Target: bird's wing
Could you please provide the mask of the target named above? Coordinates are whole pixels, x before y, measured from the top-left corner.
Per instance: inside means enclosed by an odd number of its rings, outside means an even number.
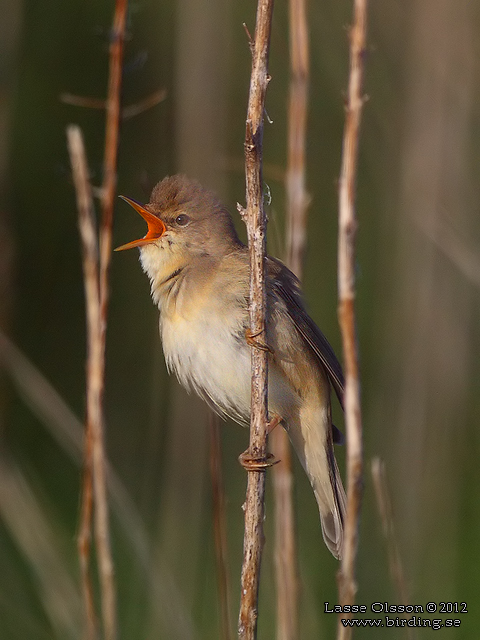
[[[295,275],[280,261],[274,258],[268,257],[267,262],[268,273],[271,278],[272,287],[278,298],[284,302],[288,313],[296,329],[321,365],[326,371],[343,409],[344,385],[344,379],[342,369],[331,346],[323,334],[305,310],[300,290],[299,282]]]

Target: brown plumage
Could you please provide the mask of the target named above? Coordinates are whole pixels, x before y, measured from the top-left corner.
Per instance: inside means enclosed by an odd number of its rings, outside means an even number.
[[[118,248],[123,249],[139,246],[142,266],[150,279],[152,296],[160,311],[160,331],[167,365],[187,389],[193,389],[221,415],[230,417],[240,423],[248,423],[250,416],[250,349],[244,336],[248,326],[249,262],[247,249],[239,240],[229,213],[214,194],[184,176],[178,175],[166,178],[154,187],[149,204],[144,206],[126,199],[147,221],[150,229],[145,237]],[[311,483],[318,504],[325,542],[334,556],[340,558],[342,553],[345,495],[332,445],[342,437],[332,424],[330,397],[332,385],[341,403],[343,399],[343,374],[331,346],[305,310],[297,278],[279,260],[267,257],[267,341],[272,352],[269,356],[269,413],[280,417]]]

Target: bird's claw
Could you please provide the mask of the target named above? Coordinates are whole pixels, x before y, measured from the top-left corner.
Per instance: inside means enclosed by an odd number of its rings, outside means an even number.
[[[276,459],[274,455],[268,452],[265,456],[258,457],[251,454],[249,449],[247,449],[238,458],[241,465],[248,471],[264,471],[268,468],[280,462],[280,460]]]
[[[248,327],[245,332],[245,336],[247,344],[256,348],[260,350],[265,351],[271,354],[275,353],[273,350],[267,343],[257,340],[258,336],[263,332],[252,333]]]

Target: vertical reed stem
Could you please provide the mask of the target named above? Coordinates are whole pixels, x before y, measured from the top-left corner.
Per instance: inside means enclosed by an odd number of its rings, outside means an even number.
[[[265,285],[266,219],[263,204],[262,171],[262,147],[265,95],[269,80],[267,69],[273,6],[273,0],[259,0],[257,6],[256,28],[252,56],[252,68],[246,126],[245,152],[246,192],[246,211],[243,216],[246,223],[250,256],[250,334],[260,342],[265,339],[266,290]],[[254,640],[256,636],[258,611],[258,595],[261,558],[264,539],[263,530],[265,482],[265,468],[256,468],[248,468],[248,476],[245,509],[244,553],[241,580],[241,595],[238,631],[239,640]],[[263,349],[252,347],[252,367],[250,444],[249,453],[252,460],[265,460],[267,452],[267,422],[268,418],[267,399],[267,352]]]
[[[360,121],[364,98],[362,90],[366,36],[366,0],[354,0],[354,21],[350,33],[350,68],[339,192],[339,238],[338,261],[339,297],[338,314],[342,337],[345,369],[345,410],[347,445],[347,504],[344,551],[338,578],[340,605],[353,605],[357,588],[355,577],[355,568],[358,545],[359,524],[363,489],[363,448],[357,340],[355,321],[355,238],[357,226],[355,208],[355,193]],[[338,640],[345,640],[351,637],[352,628],[343,626],[339,618],[338,627]]]
[[[289,0],[290,42],[290,87],[288,117],[288,154],[286,180],[287,214],[286,265],[301,279],[302,275],[305,245],[308,198],[305,186],[306,162],[306,133],[309,71],[309,49],[306,0]],[[273,453],[281,462],[273,468],[273,481],[275,501],[275,557],[277,604],[277,622],[276,627],[277,640],[295,640],[298,636],[298,581],[293,496],[293,479],[291,447],[287,433],[282,429],[275,429],[271,436]]]

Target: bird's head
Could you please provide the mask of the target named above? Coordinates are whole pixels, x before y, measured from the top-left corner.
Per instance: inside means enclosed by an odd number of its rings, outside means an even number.
[[[239,242],[230,214],[212,192],[205,189],[197,182],[182,175],[176,175],[162,179],[153,190],[148,204],[142,205],[128,198],[120,196],[144,218],[148,226],[147,235],[118,247],[117,251],[140,247],[143,262],[147,255],[162,261],[183,257],[193,259],[202,256],[220,257],[233,249]]]

